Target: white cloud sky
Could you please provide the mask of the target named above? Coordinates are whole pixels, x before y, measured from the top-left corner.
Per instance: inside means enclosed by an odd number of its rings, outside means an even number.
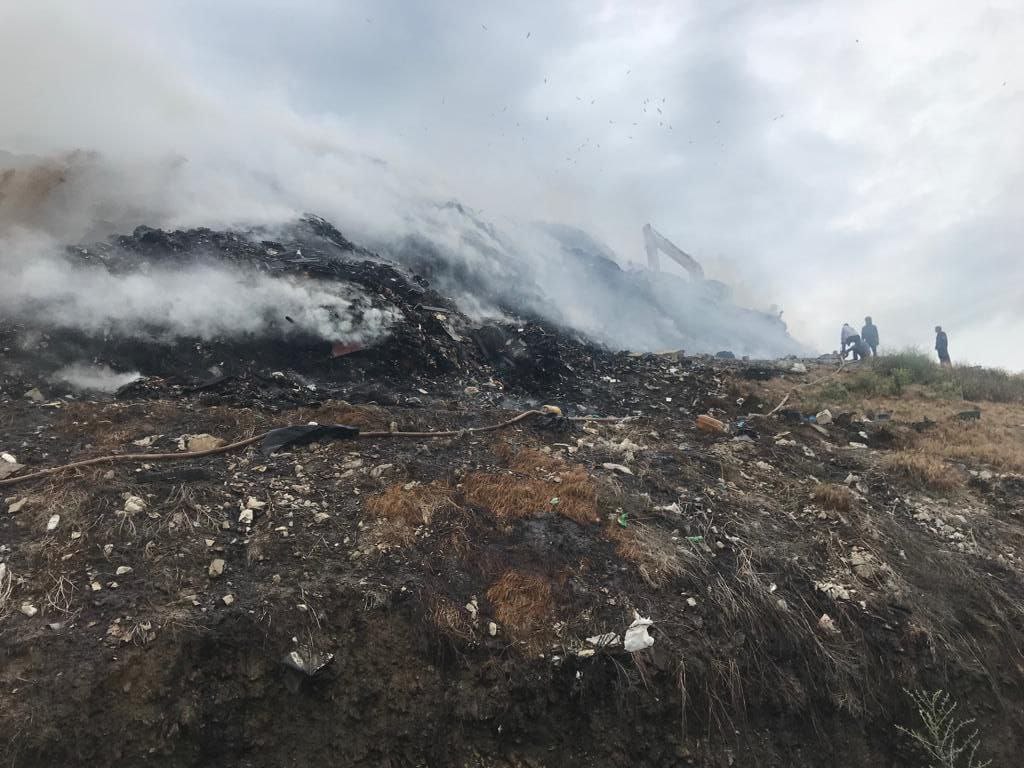
[[[779,303],[794,335],[822,352],[835,348],[841,323],[874,316],[886,346],[930,346],[935,323],[948,329],[953,358],[1024,369],[1024,225],[1021,214],[1024,184],[1024,4],[1008,2],[676,2],[629,0],[504,3],[298,0],[68,3],[0,8],[0,51],[0,66],[3,103],[20,114],[0,128],[0,150],[53,149],[68,141],[105,151],[146,148],[145,136],[188,157],[206,141],[258,167],[289,168],[296,207],[333,211],[328,189],[304,180],[286,149],[264,139],[283,130],[327,156],[344,143],[367,150],[487,212],[568,221],[612,244],[623,260],[642,261],[640,228],[647,220],[763,306]],[[367,190],[342,213],[381,216],[376,192]]]

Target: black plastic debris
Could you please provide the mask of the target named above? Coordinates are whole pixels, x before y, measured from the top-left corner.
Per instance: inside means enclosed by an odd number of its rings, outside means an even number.
[[[261,443],[261,450],[264,455],[268,456],[276,451],[286,448],[305,445],[322,440],[339,440],[354,439],[358,437],[360,432],[358,428],[344,425],[299,425],[275,429],[268,432]]]

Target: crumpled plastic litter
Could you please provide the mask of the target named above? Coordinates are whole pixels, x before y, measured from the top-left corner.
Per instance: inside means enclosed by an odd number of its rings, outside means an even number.
[[[322,440],[337,440],[354,439],[358,437],[360,433],[358,428],[344,425],[299,425],[275,429],[268,432],[261,442],[261,452],[266,456],[284,448],[304,445]]]
[[[635,652],[649,648],[654,645],[654,638],[648,634],[648,629],[653,623],[652,619],[643,617],[638,613],[634,611],[634,620],[626,631],[624,641],[624,649],[628,652]]]

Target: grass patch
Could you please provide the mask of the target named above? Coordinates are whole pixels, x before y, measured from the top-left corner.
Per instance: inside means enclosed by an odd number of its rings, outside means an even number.
[[[390,486],[382,493],[367,499],[364,508],[378,519],[373,530],[379,544],[386,546],[407,546],[415,540],[415,528],[432,523],[436,513],[446,506],[456,508],[450,496],[452,490],[447,484],[435,482],[425,485],[418,485],[408,489],[400,484]]]
[[[683,574],[684,564],[669,533],[661,528],[641,523],[631,523],[629,528],[625,530],[614,524],[610,525],[608,537],[617,542],[617,554],[624,559],[636,565],[641,576],[649,585],[655,588],[662,587],[672,579]]]
[[[815,487],[812,496],[813,501],[823,508],[829,510],[845,512],[851,509],[853,502],[853,494],[847,487],[836,484],[822,484]]]
[[[507,571],[487,589],[486,596],[492,607],[495,618],[514,635],[530,634],[539,628],[544,620],[551,615],[553,606],[551,582],[545,577],[512,569]]]
[[[468,476],[464,483],[465,497],[471,504],[491,510],[498,518],[513,519],[531,517],[551,510],[582,524],[598,522],[596,488],[584,469],[576,468],[560,474],[561,482],[516,475],[477,472]]]
[[[960,472],[936,456],[919,451],[904,451],[895,451],[884,459],[884,465],[888,471],[918,486],[940,491],[951,491],[963,485],[963,478]]]

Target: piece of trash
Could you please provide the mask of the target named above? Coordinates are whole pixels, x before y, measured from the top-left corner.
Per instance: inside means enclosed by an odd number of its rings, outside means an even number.
[[[694,536],[689,536],[685,537],[685,540],[692,543],[704,543],[704,537],[700,535],[696,535]]]
[[[696,418],[696,427],[701,431],[712,434],[722,434],[726,433],[726,427],[723,422],[709,415],[701,414]]]
[[[816,414],[815,419],[816,423],[822,426],[827,426],[833,421],[833,414],[827,409],[825,409]]]
[[[239,525],[251,525],[253,522],[253,510],[246,508],[239,513],[238,522]]]
[[[38,388],[33,388],[24,393],[24,397],[32,401],[32,402],[41,403],[45,400],[44,396]]]
[[[687,605],[690,607],[697,607],[698,603],[696,599],[692,597],[688,597],[686,600]]]
[[[235,600],[234,594],[227,594],[221,599],[225,606],[229,606],[233,604]]]
[[[225,562],[222,558],[217,558],[212,560],[208,568],[208,574],[210,578],[218,578],[223,574],[225,566]]]
[[[315,676],[333,661],[335,654],[323,653],[304,649],[300,650],[294,650],[284,656],[282,661],[285,666],[311,677]]]
[[[133,572],[133,568],[131,566],[124,565],[118,566],[114,575],[121,576],[129,574]]]
[[[587,643],[598,648],[611,647],[622,645],[622,638],[616,633],[612,632],[608,632],[603,634],[592,636],[585,639]]]
[[[359,428],[343,425],[298,425],[275,429],[268,432],[261,442],[261,450],[263,455],[267,456],[283,448],[304,445],[322,440],[337,440],[354,439],[359,436]]]
[[[840,631],[830,616],[826,613],[820,617],[818,624],[819,628],[830,634],[839,634]]]
[[[627,467],[623,465],[614,463],[603,463],[602,467],[607,470],[617,472],[628,475],[633,475],[634,473]]]
[[[25,602],[20,607],[20,612],[29,618],[34,617],[38,613],[38,609],[31,603]]]
[[[262,501],[254,497],[250,496],[247,500],[245,505],[245,509],[250,510],[259,510],[263,508],[267,505],[267,501]]]
[[[980,420],[981,416],[981,411],[978,407],[974,409],[960,412],[957,414],[957,418],[961,420]]]
[[[790,369],[791,372],[800,374],[804,374],[808,372],[806,365],[800,362],[794,362]]]
[[[626,631],[624,639],[624,649],[628,652],[632,653],[649,648],[654,645],[654,638],[649,635],[648,629],[653,623],[650,618],[641,617],[640,614],[634,611],[634,619]]]
[[[496,623],[491,620],[488,624],[488,632],[491,637],[495,637],[498,631],[498,627]]]
[[[622,528],[626,528],[628,524],[628,512],[624,511],[618,515],[617,520],[618,525],[622,527]]]
[[[49,519],[46,526],[46,531],[51,532],[55,530],[59,526],[61,518],[59,514],[53,514]]]
[[[18,463],[16,459],[12,454],[4,452],[5,453],[0,453],[0,461],[10,464],[16,464]]]
[[[28,499],[27,497],[22,497],[16,501],[9,503],[7,511],[12,514],[20,512],[24,508],[27,503]]]

